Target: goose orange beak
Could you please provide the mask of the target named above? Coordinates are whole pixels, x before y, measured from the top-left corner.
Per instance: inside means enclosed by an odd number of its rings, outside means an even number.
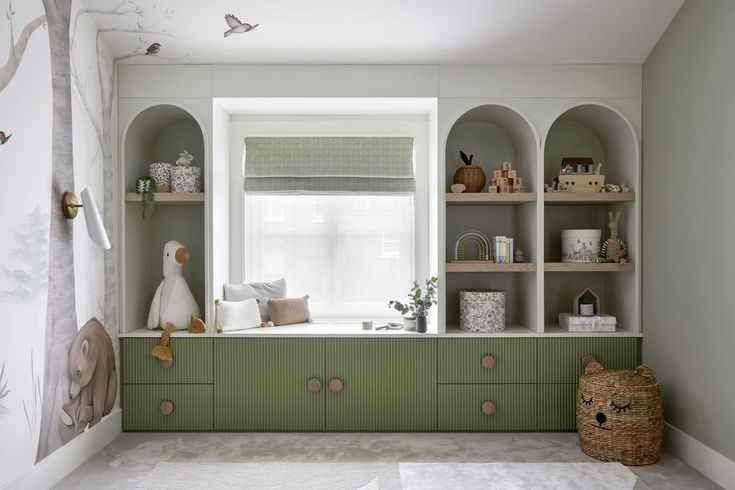
[[[183,247],[180,248],[176,250],[175,257],[176,261],[180,264],[183,264],[189,261],[190,255],[187,249]]]

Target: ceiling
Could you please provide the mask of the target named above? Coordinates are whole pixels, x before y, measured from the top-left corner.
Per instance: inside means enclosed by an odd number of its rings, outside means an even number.
[[[92,15],[114,55],[124,63],[285,63],[362,64],[483,64],[642,63],[684,0],[310,0],[134,0],[82,0],[88,9],[107,12]],[[227,27],[223,16],[229,12],[245,22],[261,25],[247,33],[222,36]],[[158,56],[142,56],[153,41],[162,44]]]

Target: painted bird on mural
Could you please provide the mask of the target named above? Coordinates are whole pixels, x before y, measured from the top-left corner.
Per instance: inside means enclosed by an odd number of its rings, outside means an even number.
[[[225,19],[230,29],[224,33],[224,37],[227,37],[232,34],[237,33],[245,33],[259,26],[259,24],[252,25],[241,21],[238,18],[231,14],[225,15]]]
[[[0,131],[0,145],[4,145],[10,138],[12,135],[12,133],[6,136],[6,133],[2,131]]]
[[[152,43],[147,49],[145,55],[156,55],[160,52],[161,44],[156,42],[157,43]]]

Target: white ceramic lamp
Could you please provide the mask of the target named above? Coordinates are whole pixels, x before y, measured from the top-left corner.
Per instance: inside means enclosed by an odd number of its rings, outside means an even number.
[[[69,219],[73,219],[77,216],[78,208],[83,207],[85,208],[84,214],[88,233],[92,241],[104,249],[110,249],[111,246],[95,201],[89,187],[81,191],[82,204],[79,204],[74,193],[65,193],[63,197],[62,205],[64,216]]]

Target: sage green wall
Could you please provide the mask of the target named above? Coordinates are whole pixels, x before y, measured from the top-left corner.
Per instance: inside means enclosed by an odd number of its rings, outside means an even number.
[[[657,371],[661,381],[667,422],[731,459],[735,459],[735,388],[733,304],[735,300],[735,261],[733,257],[735,194],[735,164],[732,159],[735,134],[735,3],[731,0],[687,0],[645,62],[643,69],[643,222],[642,317],[645,336],[642,358]]]

